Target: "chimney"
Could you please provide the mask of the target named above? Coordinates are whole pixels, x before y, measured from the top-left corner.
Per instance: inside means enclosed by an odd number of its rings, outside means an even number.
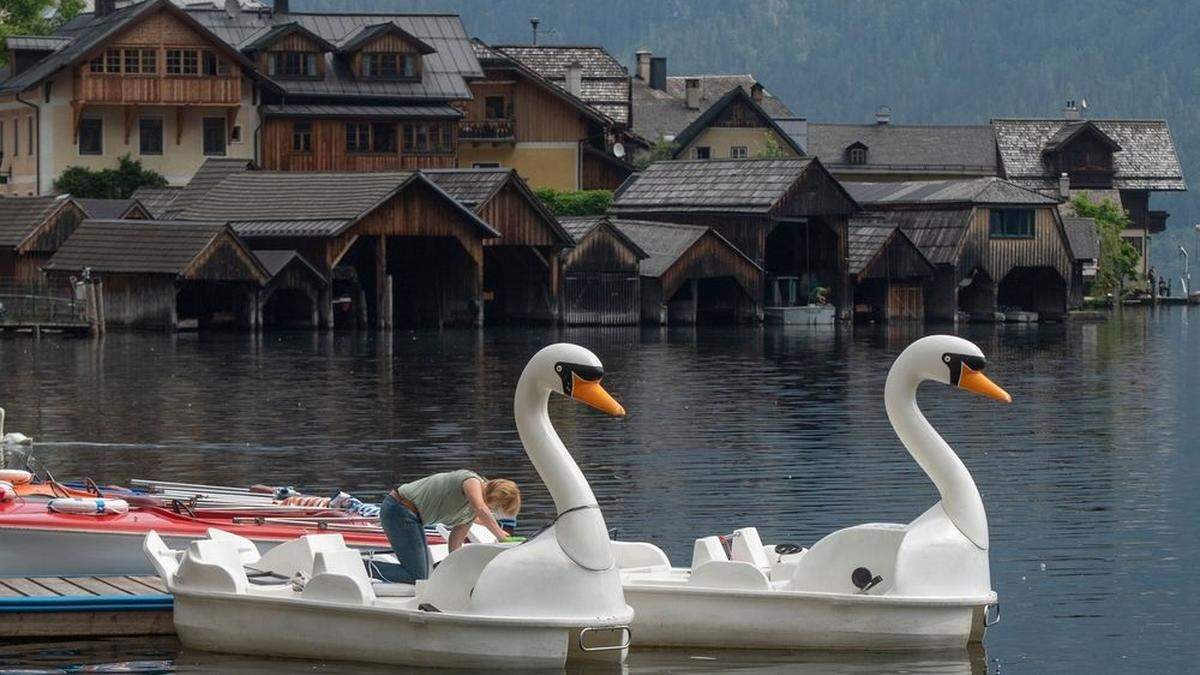
[[[649,86],[653,89],[666,92],[666,88],[667,70],[666,57],[651,57],[649,68],[650,75],[649,80]]]
[[[582,75],[583,65],[575,60],[566,67],[565,78],[565,86],[568,92],[577,97],[581,96],[582,92]]]
[[[650,80],[652,51],[643,49],[635,52],[635,77],[640,80],[648,84]]]
[[[116,0],[95,0],[94,5],[94,17],[98,18],[109,15],[115,10]]]
[[[763,102],[764,94],[764,88],[760,83],[756,82],[751,86],[750,94],[754,102],[760,104]]]
[[[532,43],[535,47],[538,43],[538,31],[540,20],[538,17],[530,17],[529,21],[531,26],[532,32]]]
[[[272,11],[275,14],[286,14],[290,12],[288,0],[273,0]]]
[[[1064,119],[1073,120],[1077,120],[1081,118],[1080,110],[1075,100],[1068,100],[1063,110],[1063,115]]]
[[[224,9],[227,15],[231,17],[236,17],[241,14],[242,10],[241,0],[225,0],[224,5]]]
[[[1058,184],[1059,197],[1065,201],[1070,198],[1070,182],[1069,175],[1065,172],[1060,174]]]
[[[880,107],[875,113],[874,117],[877,125],[889,125],[891,118],[891,108],[885,105]]]
[[[686,105],[688,109],[697,110],[700,108],[701,91],[701,82],[699,78],[690,77],[685,80]]]

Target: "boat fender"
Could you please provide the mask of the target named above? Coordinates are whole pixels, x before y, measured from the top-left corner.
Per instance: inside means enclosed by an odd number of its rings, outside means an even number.
[[[0,481],[0,503],[6,502],[15,499],[16,493],[14,486],[10,483],[6,481]]]
[[[29,471],[12,469],[0,469],[0,480],[15,485],[23,485],[32,482],[33,478],[33,474]]]
[[[67,514],[100,516],[101,515],[120,515],[129,512],[129,506],[126,501],[119,499],[109,499],[97,498],[91,499],[69,498],[58,498],[48,501],[48,510],[58,513]]]

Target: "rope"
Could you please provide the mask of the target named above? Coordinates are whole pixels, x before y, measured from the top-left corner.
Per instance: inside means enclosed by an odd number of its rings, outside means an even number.
[[[539,536],[546,530],[557,523],[562,517],[573,512],[589,509],[599,509],[599,504],[587,504],[568,509],[559,513],[548,523],[541,528],[524,543],[531,541]],[[594,568],[583,564],[570,555],[560,544],[560,550],[573,562],[577,565],[588,571],[596,572],[605,571],[611,568],[611,565],[603,568]]]

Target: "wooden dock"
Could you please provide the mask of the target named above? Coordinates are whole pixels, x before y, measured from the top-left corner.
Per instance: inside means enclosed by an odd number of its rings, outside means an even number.
[[[56,577],[0,578],[0,612],[4,637],[126,636],[174,634],[172,615],[172,599],[158,577],[149,576],[120,576],[116,577]]]

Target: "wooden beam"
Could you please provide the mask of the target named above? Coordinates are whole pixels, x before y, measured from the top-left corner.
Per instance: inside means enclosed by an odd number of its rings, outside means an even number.
[[[124,141],[125,145],[129,145],[132,126],[135,119],[136,119],[138,109],[136,105],[131,106],[124,106]]]
[[[73,111],[72,124],[72,135],[74,143],[78,143],[78,136],[80,123],[85,105],[82,101],[76,99],[71,102]]]
[[[232,142],[232,131],[236,121],[241,105],[229,107],[226,111],[226,132],[227,136],[226,141],[228,143]]]
[[[375,256],[375,279],[376,291],[375,295],[376,305],[376,325],[381,330],[389,328],[390,307],[384,307],[388,296],[387,289],[388,285],[387,266],[387,237],[379,234],[376,239]]]
[[[185,106],[176,106],[175,110],[176,112],[176,145],[180,145],[186,111]]]

